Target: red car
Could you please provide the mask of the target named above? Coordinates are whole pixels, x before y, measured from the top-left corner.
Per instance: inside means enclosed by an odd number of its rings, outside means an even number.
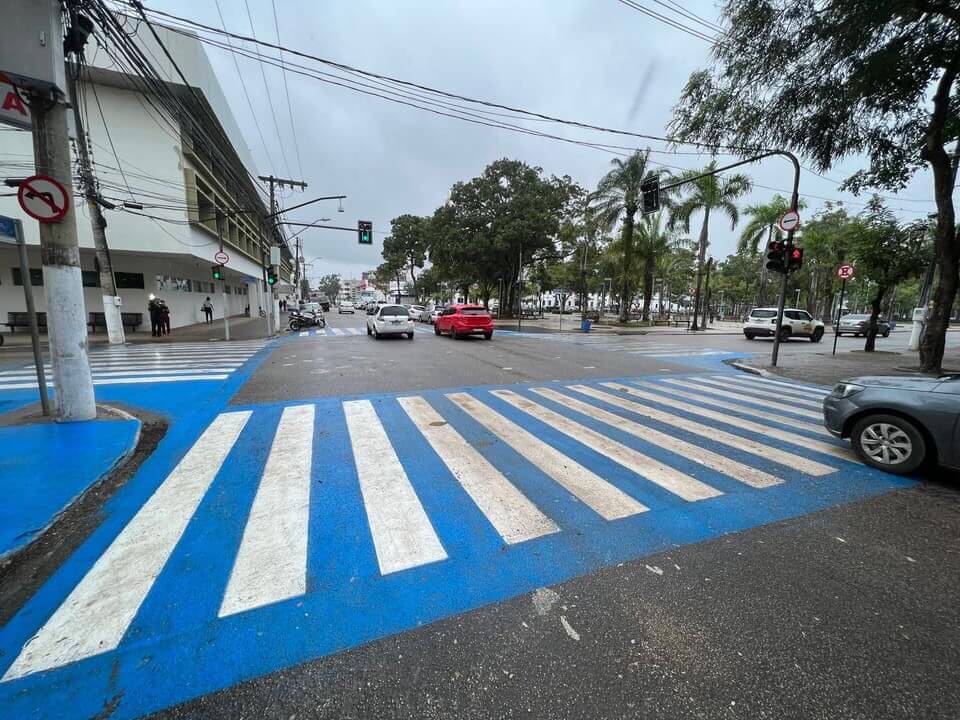
[[[438,316],[434,325],[436,335],[448,334],[452,337],[458,338],[473,334],[481,334],[488,340],[492,339],[494,329],[491,316],[483,306],[466,304],[456,304],[444,308]]]

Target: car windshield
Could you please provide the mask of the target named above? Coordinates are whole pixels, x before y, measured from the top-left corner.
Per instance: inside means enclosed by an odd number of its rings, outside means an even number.
[[[750,317],[759,318],[771,318],[776,317],[778,311],[770,309],[758,309],[754,310],[750,313]]]
[[[408,312],[407,308],[400,306],[386,306],[381,309],[380,314],[382,317],[389,316],[407,316]]]
[[[488,312],[482,308],[464,308],[460,310],[461,315],[470,316],[487,316]]]

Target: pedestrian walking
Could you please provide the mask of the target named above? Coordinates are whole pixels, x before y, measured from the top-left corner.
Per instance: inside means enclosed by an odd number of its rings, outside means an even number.
[[[160,300],[160,314],[162,330],[162,335],[169,335],[171,331],[170,322],[170,310],[168,305],[162,300]]]
[[[208,295],[202,305],[202,309],[205,315],[205,320],[207,324],[211,324],[213,321],[213,306],[210,298]]]
[[[160,302],[155,298],[151,298],[148,303],[148,312],[150,317],[151,327],[151,335],[158,338],[161,334],[161,319]]]

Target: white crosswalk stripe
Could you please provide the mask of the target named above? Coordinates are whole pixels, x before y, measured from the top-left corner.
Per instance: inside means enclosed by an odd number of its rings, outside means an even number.
[[[599,532],[597,523],[636,523],[637,532],[658,525],[653,516],[680,500],[706,509],[738,492],[761,493],[837,472],[839,468],[809,458],[811,452],[849,460],[844,448],[809,436],[813,425],[786,407],[779,409],[702,391],[698,377],[527,387],[334,401],[343,415],[330,415],[330,400],[288,405],[277,420],[270,410],[227,411],[217,416],[16,657],[3,682],[119,648],[157,580],[173,582],[165,567],[179,548],[186,528],[212,522],[210,510],[197,511],[215,483],[223,483],[225,461],[260,468],[252,501],[229,518],[217,517],[216,523],[235,523],[218,591],[210,612],[224,618],[297,598],[311,591],[310,538],[333,536],[333,543],[356,547],[376,560],[373,571],[385,576],[463,559],[463,546],[473,535],[446,535],[466,522],[462,505],[437,500],[451,486],[489,522],[490,535],[510,547],[568,533]],[[326,480],[331,467],[315,458],[317,437],[330,434],[347,448],[349,469],[338,469],[339,497],[355,498],[367,526],[338,539],[344,528],[329,519],[331,495],[310,490]],[[784,469],[776,474],[738,459],[742,452]],[[680,436],[687,433],[736,451],[732,457]],[[246,427],[245,437],[272,433],[270,447],[237,441]],[[642,494],[645,487],[659,490],[644,505],[624,489]],[[321,434],[318,403],[327,403]],[[396,428],[385,420],[400,417],[403,422]],[[610,462],[618,466],[614,485]],[[770,421],[763,426],[744,417]],[[775,497],[789,503],[790,494]]]
[[[769,388],[776,388],[781,392],[785,392],[801,396],[816,398],[822,398],[828,394],[828,390],[803,384],[745,375],[738,374],[736,375],[713,375],[710,379],[719,380],[731,380],[740,385],[758,388],[764,387]]]
[[[722,379],[712,378],[699,378],[698,382],[703,384],[738,393],[750,398],[756,398],[766,401],[775,402],[778,394],[771,388],[746,381],[742,383],[739,378]],[[786,390],[778,393],[785,400],[789,400],[792,405],[820,410],[823,401],[811,399],[818,396],[802,391]]]
[[[143,384],[197,381],[220,381],[226,379],[264,347],[268,340],[207,343],[180,343],[118,346],[94,349],[88,354],[94,385]],[[31,364],[0,372],[0,391],[37,388],[36,376]],[[48,383],[52,383],[51,365],[45,362]]]
[[[662,382],[688,389],[696,393],[714,397],[725,398],[742,403],[747,403],[751,406],[757,406],[808,418],[813,422],[822,426],[822,412],[808,409],[798,406],[792,406],[792,400],[787,403],[745,395],[743,391],[738,389],[727,390],[715,382],[706,382],[702,379],[696,378],[679,379],[671,378],[664,378]],[[697,399],[706,400],[701,396]]]

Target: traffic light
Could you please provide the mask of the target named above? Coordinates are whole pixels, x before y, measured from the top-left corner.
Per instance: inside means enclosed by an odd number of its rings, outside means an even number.
[[[267,281],[268,285],[272,286],[276,284],[278,279],[277,272],[274,270],[269,270],[267,276]]]
[[[775,240],[768,242],[766,258],[767,256],[766,268],[772,272],[781,273],[786,273],[784,251],[785,247],[783,242]]]
[[[794,272],[800,270],[802,266],[803,253],[803,249],[798,247],[793,247],[788,250],[787,267],[787,272]]]
[[[659,176],[653,175],[643,180],[641,184],[642,204],[642,214],[645,215],[655,212],[660,208],[659,197]]]
[[[212,276],[214,280],[223,280],[223,265],[218,264],[212,266]]]
[[[372,244],[373,223],[369,221],[358,220],[358,240],[359,244],[365,244],[369,245]]]

